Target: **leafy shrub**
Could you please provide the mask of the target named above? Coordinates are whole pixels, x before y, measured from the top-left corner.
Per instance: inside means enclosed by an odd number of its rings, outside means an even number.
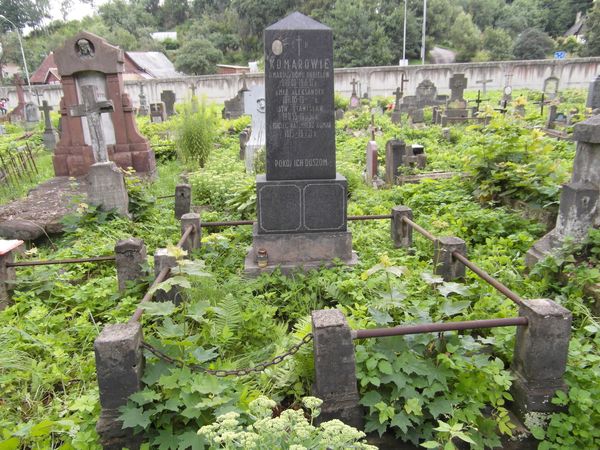
[[[175,144],[179,158],[186,164],[197,164],[200,168],[204,166],[213,147],[216,136],[217,117],[215,108],[208,106],[205,101],[198,103],[194,101],[191,103],[185,104],[176,124],[176,129]]]
[[[334,92],[334,107],[336,110],[339,109],[347,110],[349,105],[349,98],[347,98],[341,94],[336,92],[335,94]]]

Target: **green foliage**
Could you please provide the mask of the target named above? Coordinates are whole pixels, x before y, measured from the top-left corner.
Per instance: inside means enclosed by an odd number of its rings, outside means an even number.
[[[462,12],[457,16],[456,20],[451,29],[449,37],[457,51],[457,61],[468,61],[474,56],[481,46],[481,32],[472,21],[472,17],[468,14]]]
[[[230,449],[259,449],[274,448],[281,449],[326,448],[334,450],[351,448],[355,449],[376,450],[376,447],[361,442],[365,436],[363,432],[347,425],[337,419],[321,423],[317,428],[313,424],[314,419],[320,415],[320,407],[322,400],[312,397],[305,397],[302,402],[307,409],[310,421],[306,418],[305,412],[301,409],[287,409],[277,418],[272,417],[272,410],[276,406],[275,402],[265,397],[260,397],[249,404],[250,411],[249,415],[250,421],[240,420],[240,413],[232,412],[218,417],[214,424],[202,427],[197,433],[204,438],[211,447],[224,447]],[[243,422],[249,422],[245,427]]]
[[[185,73],[198,75],[216,73],[216,65],[223,57],[223,53],[218,49],[207,39],[201,37],[197,37],[184,42],[176,52],[176,56],[175,65],[176,69]]]
[[[523,60],[536,59],[544,59],[554,47],[554,42],[547,34],[540,30],[535,28],[530,28],[523,31],[516,39],[513,52],[515,59]]]
[[[595,2],[588,15],[586,23],[586,35],[585,33],[586,40],[584,50],[584,56],[596,56],[600,55],[600,3]]]
[[[179,159],[186,164],[192,164],[203,168],[207,160],[213,147],[216,135],[215,131],[216,123],[216,109],[208,104],[204,100],[199,102],[194,98],[191,103],[185,104],[176,124],[176,132],[175,143]]]
[[[496,61],[512,59],[513,49],[513,42],[509,33],[501,29],[490,28],[486,28],[483,34],[483,49],[489,53],[490,59]]]

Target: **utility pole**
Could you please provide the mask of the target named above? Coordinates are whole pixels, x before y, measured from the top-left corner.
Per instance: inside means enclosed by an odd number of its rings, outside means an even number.
[[[424,0],[423,11],[422,35],[422,41],[421,54],[422,64],[425,64],[425,57],[426,53],[425,49],[426,27],[427,2],[427,0]]]
[[[406,40],[407,20],[407,0],[404,1],[405,4],[404,7],[404,15],[403,36],[403,55],[402,57],[403,61],[406,61]]]

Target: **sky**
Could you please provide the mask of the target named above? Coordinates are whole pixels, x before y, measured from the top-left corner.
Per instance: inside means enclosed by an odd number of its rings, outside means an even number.
[[[85,16],[90,15],[94,12],[95,8],[91,7],[89,4],[85,4],[78,0],[73,0],[72,7],[70,8],[66,19],[69,20],[81,19]],[[50,0],[50,14],[52,15],[52,19],[61,19],[62,21],[61,6],[62,0]],[[109,0],[94,0],[95,7],[107,2]]]

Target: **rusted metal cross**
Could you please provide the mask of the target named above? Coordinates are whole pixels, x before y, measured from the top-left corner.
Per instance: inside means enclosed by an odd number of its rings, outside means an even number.
[[[482,99],[481,96],[481,90],[478,90],[477,98],[474,100],[469,100],[469,102],[472,102],[476,104],[476,111],[479,111],[480,109],[480,104],[484,102],[485,101],[489,101],[489,99]]]
[[[108,162],[108,154],[105,140],[101,122],[101,114],[113,112],[114,110],[113,102],[105,100],[101,101],[97,101],[97,91],[96,86],[90,85],[85,85],[81,87],[81,92],[83,99],[83,103],[69,108],[69,115],[73,117],[86,117],[94,156],[96,162]]]

